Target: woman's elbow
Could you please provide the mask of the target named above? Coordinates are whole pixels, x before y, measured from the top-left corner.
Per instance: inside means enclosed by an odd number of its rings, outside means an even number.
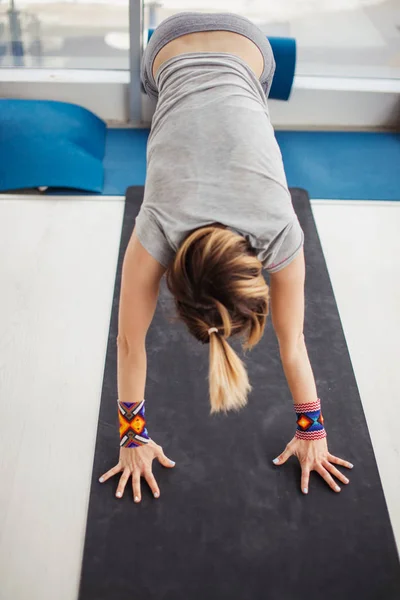
[[[305,342],[304,333],[300,333],[296,336],[292,336],[289,338],[278,339],[280,354],[281,358],[287,360],[295,359],[305,348]]]
[[[129,350],[129,346],[127,338],[123,334],[119,333],[116,340],[117,347],[119,352],[128,354]]]
[[[119,332],[116,340],[118,352],[124,355],[134,356],[144,351],[145,349],[144,338],[143,340],[141,335],[140,339],[136,336],[129,336],[122,332]]]

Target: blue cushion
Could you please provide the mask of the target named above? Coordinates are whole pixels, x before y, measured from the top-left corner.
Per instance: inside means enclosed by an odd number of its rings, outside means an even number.
[[[43,186],[79,189],[92,192],[101,192],[103,188],[103,160],[105,149],[106,126],[104,122],[88,110],[76,105],[61,102],[42,100],[0,99],[0,191]]]

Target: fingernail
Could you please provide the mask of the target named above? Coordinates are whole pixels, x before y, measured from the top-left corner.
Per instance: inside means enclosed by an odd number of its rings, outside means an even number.
[[[135,502],[139,502],[139,497],[136,496],[134,499]]]
[[[335,491],[339,492],[340,491],[340,487],[339,486],[335,486]]]
[[[159,493],[157,492],[155,492],[154,495],[155,498],[158,498],[159,497]]]
[[[349,483],[349,479],[348,478],[344,478],[346,479],[344,480],[347,485]]]
[[[306,488],[304,488],[303,491],[304,494],[307,494],[308,493],[308,489]]]
[[[104,482],[104,478],[102,477],[100,477],[99,480],[100,483],[103,483]]]
[[[170,460],[170,464],[172,464],[174,466],[176,463],[174,461]]]
[[[122,495],[122,493],[121,492],[117,492],[116,495],[116,496],[120,498]]]
[[[278,464],[279,462],[279,458],[275,458],[273,461],[274,464]]]
[[[351,463],[349,463],[349,467],[352,468],[355,466]]]

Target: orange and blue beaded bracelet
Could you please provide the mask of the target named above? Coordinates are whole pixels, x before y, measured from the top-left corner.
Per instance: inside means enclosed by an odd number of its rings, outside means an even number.
[[[119,423],[120,443],[120,447],[129,448],[135,448],[147,444],[150,439],[146,427],[145,410],[144,406],[145,400],[135,403],[128,403],[117,400],[118,406]]]
[[[324,426],[324,419],[322,415],[320,399],[316,399],[318,401],[300,404],[295,404],[294,406],[297,416],[297,427],[295,435],[296,438],[304,440],[316,440],[326,437],[326,432]]]

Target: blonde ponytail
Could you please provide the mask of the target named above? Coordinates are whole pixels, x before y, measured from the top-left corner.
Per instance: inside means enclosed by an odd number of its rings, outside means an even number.
[[[184,240],[166,274],[167,285],[174,297],[179,315],[195,338],[205,344],[210,343],[209,386],[211,413],[239,410],[246,405],[248,394],[251,388],[245,366],[237,354],[227,342],[227,338],[237,335],[244,336],[243,348],[249,349],[259,342],[263,334],[269,309],[269,289],[262,274],[262,265],[245,238],[220,226],[216,225],[204,227],[194,231]]]
[[[233,410],[237,411],[244,407],[247,403],[247,396],[251,389],[246,369],[244,364],[236,353],[224,338],[219,334],[211,332],[209,344],[210,348],[209,365],[209,389],[211,409],[211,413],[226,412]]]

